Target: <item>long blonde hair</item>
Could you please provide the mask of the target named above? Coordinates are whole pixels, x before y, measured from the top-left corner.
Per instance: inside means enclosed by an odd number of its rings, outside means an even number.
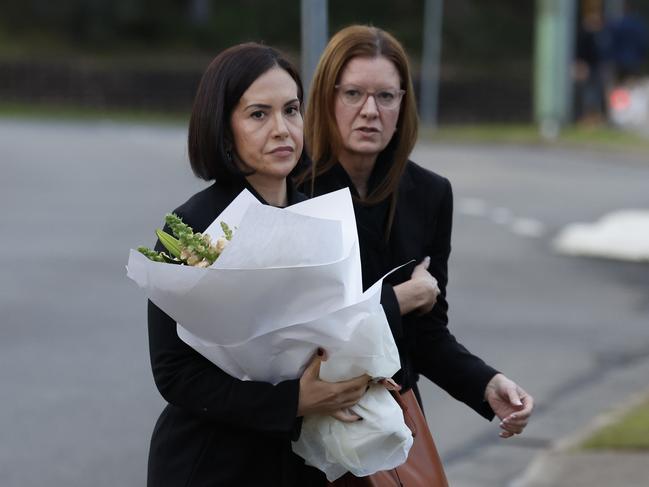
[[[335,86],[348,62],[353,58],[360,57],[370,58],[384,57],[393,63],[399,74],[401,85],[401,89],[405,90],[397,123],[397,130],[388,146],[392,151],[392,163],[384,179],[362,202],[369,205],[377,203],[391,197],[391,207],[388,222],[388,234],[393,218],[399,182],[417,138],[418,123],[414,91],[407,56],[401,44],[389,33],[376,27],[361,25],[352,25],[341,30],[330,39],[318,63],[312,82],[305,115],[305,142],[313,163],[310,172],[302,175],[301,182],[311,178],[311,191],[313,192],[316,178],[330,169],[338,162],[337,155],[342,150],[342,143],[335,116]]]

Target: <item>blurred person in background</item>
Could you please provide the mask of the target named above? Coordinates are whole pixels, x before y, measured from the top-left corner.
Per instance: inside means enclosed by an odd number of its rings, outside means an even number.
[[[596,2],[584,9],[577,37],[576,58],[574,73],[577,84],[578,100],[578,113],[577,117],[580,122],[589,124],[605,122],[606,115],[606,101],[608,61],[610,57],[611,45],[610,29],[606,28],[600,2]]]
[[[303,191],[312,197],[347,187],[353,196],[360,246],[364,288],[368,287],[394,268],[412,260],[416,261],[398,269],[384,279],[381,300],[400,354],[401,370],[393,377],[403,388],[403,394],[412,389],[421,404],[416,382],[420,373],[487,419],[500,417],[501,437],[508,438],[523,432],[533,408],[533,398],[514,382],[485,363],[459,343],[448,329],[446,290],[448,257],[450,253],[453,197],[448,179],[423,168],[408,159],[417,137],[417,118],[413,87],[406,54],[400,43],[388,33],[376,27],[358,25],[345,28],[331,38],[315,70],[305,118],[305,138],[312,164],[298,179]]]
[[[633,80],[639,76],[649,50],[649,30],[645,19],[635,12],[632,1],[625,2],[623,16],[612,22],[610,27],[612,39],[611,52],[617,83],[625,83]]]
[[[148,316],[150,355],[154,379],[160,393],[168,403],[156,423],[150,446],[147,483],[151,487],[275,486],[305,487],[326,485],[326,479],[320,471],[305,465],[303,460],[292,452],[291,440],[299,437],[302,417],[307,414],[331,414],[345,422],[359,419],[344,410],[355,404],[366,390],[369,378],[365,376],[338,383],[319,381],[318,373],[323,351],[315,356],[300,378],[276,384],[239,380],[229,375],[182,341],[177,334],[175,321],[149,301]],[[263,203],[281,208],[306,199],[291,183],[288,177],[301,157],[303,148],[302,87],[298,72],[289,61],[273,48],[256,44],[242,44],[225,50],[214,59],[204,74],[194,101],[189,127],[188,150],[192,169],[199,178],[215,182],[173,211],[195,230],[202,233],[245,187]],[[246,305],[246,292],[241,289],[241,302],[232,305]],[[163,250],[159,241],[156,250]],[[235,322],[221,326],[236,326]]]

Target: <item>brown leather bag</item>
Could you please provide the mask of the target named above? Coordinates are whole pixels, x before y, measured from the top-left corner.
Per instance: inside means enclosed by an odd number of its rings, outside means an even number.
[[[328,485],[332,487],[449,487],[439,455],[422,411],[412,390],[403,394],[392,392],[393,396],[403,411],[405,423],[412,431],[414,441],[405,463],[394,469],[382,471],[365,477],[356,477],[348,473]]]

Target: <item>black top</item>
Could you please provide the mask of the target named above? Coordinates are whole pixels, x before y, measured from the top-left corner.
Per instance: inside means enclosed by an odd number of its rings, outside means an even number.
[[[494,414],[484,397],[485,386],[497,372],[461,345],[449,331],[448,326],[446,291],[447,280],[447,265],[451,247],[451,237],[453,202],[451,186],[447,179],[408,161],[404,174],[399,185],[395,214],[389,237],[386,239],[386,227],[389,210],[389,200],[370,206],[353,201],[359,238],[364,289],[366,289],[389,271],[411,260],[416,260],[387,277],[384,281],[381,298],[400,356],[402,369],[394,379],[406,389],[414,388],[417,393],[416,383],[420,373],[459,400],[464,402],[485,418],[492,419]],[[392,287],[409,279],[415,265],[428,255],[431,259],[429,271],[437,280],[441,292],[433,309],[427,314],[419,315],[415,312],[402,316]],[[357,198],[358,193],[343,167],[339,163],[326,173],[316,178],[315,195],[321,195],[347,186]],[[391,161],[380,156],[368,182],[368,192],[375,188],[385,175]],[[307,181],[303,186],[310,194],[311,182]]]
[[[175,321],[149,301],[148,316],[150,354],[154,380],[161,394],[168,403],[157,421],[151,440],[148,469],[148,487],[280,486],[325,486],[326,479],[320,471],[304,465],[304,461],[291,451],[291,441],[299,436],[302,418],[296,418],[299,395],[299,379],[285,381],[275,385],[263,382],[243,381],[233,378],[179,339]],[[264,203],[262,198],[242,180],[239,186],[223,187],[215,184],[196,194],[174,211],[195,231],[203,232],[241,191],[245,186]],[[307,198],[289,185],[288,195],[289,205]],[[241,290],[241,303],[232,303],[236,306],[246,306],[245,291]],[[155,249],[162,250],[159,241]]]

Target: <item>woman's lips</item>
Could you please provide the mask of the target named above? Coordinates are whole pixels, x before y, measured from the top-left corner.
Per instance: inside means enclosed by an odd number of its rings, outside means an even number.
[[[269,152],[272,154],[281,157],[285,157],[293,154],[294,150],[292,147],[288,146],[282,146],[276,148]]]
[[[377,140],[376,138],[380,135],[379,129],[372,127],[360,127],[355,129],[355,132],[360,140],[372,141],[373,142]]]

